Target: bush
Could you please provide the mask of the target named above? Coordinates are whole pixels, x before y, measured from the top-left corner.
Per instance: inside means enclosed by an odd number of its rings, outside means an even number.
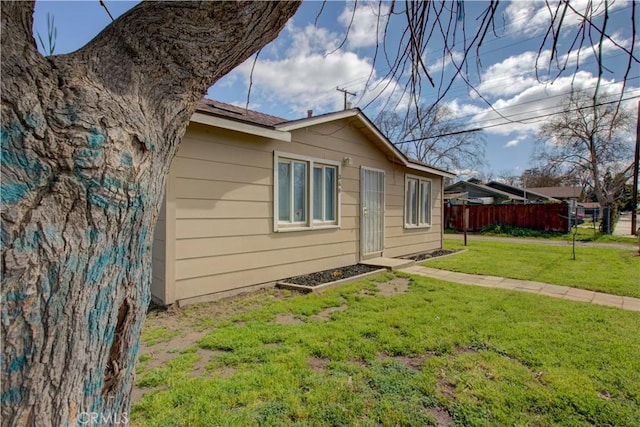
[[[517,227],[507,224],[492,224],[485,227],[481,230],[481,234],[492,235],[512,236],[517,237],[536,237],[545,238],[561,236],[564,233],[538,230]]]

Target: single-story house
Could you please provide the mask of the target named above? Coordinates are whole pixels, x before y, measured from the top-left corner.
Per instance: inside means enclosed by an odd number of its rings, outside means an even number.
[[[569,203],[572,201],[575,202],[581,201],[583,198],[583,188],[579,186],[562,186],[560,187],[539,187],[531,188],[530,190],[540,194],[560,200]]]
[[[587,218],[592,219],[594,222],[600,219],[602,214],[601,211],[601,205],[597,202],[577,202],[577,212],[578,217]]]
[[[288,120],[205,99],[191,119],[167,180],[166,192],[154,235],[152,299],[161,304],[186,304],[210,300],[272,284],[284,278],[355,264],[370,257],[397,257],[442,248],[443,177],[454,177],[452,173],[407,159],[358,108],[294,120]]]
[[[468,204],[492,205],[493,204],[522,204],[525,200],[523,197],[514,195],[505,191],[487,186],[475,180],[469,180],[467,181],[460,181],[445,187],[445,197],[451,205],[459,205],[464,202]]]
[[[487,186],[513,195],[525,199],[527,203],[561,203],[561,200],[555,198],[535,190],[535,188],[522,188],[495,181],[492,181],[486,184]]]

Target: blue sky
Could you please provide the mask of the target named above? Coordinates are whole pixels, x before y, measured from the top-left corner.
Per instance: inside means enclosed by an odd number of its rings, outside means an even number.
[[[340,86],[358,95],[349,99],[353,106],[361,107],[372,120],[383,109],[402,109],[407,107],[397,80],[386,76],[387,71],[380,60],[373,68],[373,54],[377,39],[378,3],[359,1],[354,15],[354,3],[333,1],[326,2],[316,26],[314,22],[323,3],[315,1],[306,1],[274,42],[263,49],[255,66],[249,108],[290,119],[304,117],[310,108],[317,114],[343,109],[343,94],[335,89]],[[476,68],[476,57],[470,58],[469,78],[483,98],[460,82],[454,85],[442,102],[471,128],[483,127],[486,144],[486,166],[478,172],[498,174],[506,172],[517,175],[533,164],[531,158],[537,128],[546,118],[528,119],[554,112],[572,89],[592,93],[597,80],[595,54],[589,43],[580,53],[580,69],[574,76],[567,72],[556,77],[558,71],[543,66],[536,77],[535,62],[541,38],[547,26],[548,12],[543,2],[522,1],[502,3],[496,23],[497,37],[490,33],[481,52],[481,68]],[[83,46],[110,23],[110,18],[97,0],[89,1],[38,1],[36,5],[34,31],[47,39],[47,12],[54,17],[57,33],[55,54],[71,52]],[[210,98],[242,106],[246,104],[250,72],[253,62],[251,58],[215,84],[207,93]],[[612,43],[606,43],[604,63],[606,69],[600,91],[609,101],[620,94],[626,55]],[[610,1],[610,28],[617,43],[628,48],[631,40],[630,1]],[[435,43],[425,58],[430,71],[450,73],[453,67],[440,57],[442,48]],[[627,82],[625,99],[640,96],[640,67],[636,63]],[[134,6],[135,2],[104,1],[115,18]],[[484,2],[466,1],[465,18],[470,24],[485,6]],[[438,94],[435,89],[425,88],[421,94],[421,103],[430,104]],[[401,34],[402,29],[393,19],[389,25],[391,42]],[[482,98],[502,114],[526,123],[507,123],[494,112]],[[578,19],[569,15],[565,21],[566,28],[576,28]],[[343,40],[352,15],[354,19],[344,45],[338,49]],[[576,0],[571,3],[579,11],[587,0]],[[638,98],[626,103],[634,113]],[[390,4],[383,2],[380,9],[384,16]],[[560,42],[565,49],[572,40],[567,37]],[[567,57],[570,64],[576,59],[575,51]],[[543,51],[542,58],[548,58],[548,51]]]

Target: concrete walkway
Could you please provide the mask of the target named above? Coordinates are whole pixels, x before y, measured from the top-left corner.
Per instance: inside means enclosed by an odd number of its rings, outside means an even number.
[[[637,237],[632,234],[631,223],[631,213],[626,215],[621,215],[618,220],[614,227],[613,234],[615,235],[627,237]],[[640,215],[637,215],[636,227],[640,227],[640,222],[637,220],[640,219]]]
[[[397,270],[405,273],[429,277],[461,284],[526,292],[574,301],[589,302],[593,304],[609,306],[627,310],[640,312],[640,298],[614,295],[598,292],[538,282],[505,278],[501,277],[476,275],[435,269],[418,265]]]

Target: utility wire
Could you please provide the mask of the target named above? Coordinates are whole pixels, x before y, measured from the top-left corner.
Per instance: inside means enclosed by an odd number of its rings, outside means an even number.
[[[393,143],[395,145],[397,145],[425,140],[438,138],[447,136],[451,136],[460,134],[476,132],[495,127],[513,124],[510,122],[506,123],[500,123],[491,125],[487,125],[482,127],[464,130],[442,134],[402,141]],[[640,98],[640,95],[619,100],[599,103],[595,105],[596,106],[602,106],[616,103]],[[552,116],[557,114],[557,112],[521,119],[520,122],[524,120],[533,120]],[[567,112],[578,111],[594,107],[594,105],[567,110]],[[532,124],[530,123],[522,123],[525,124]]]
[[[547,97],[543,99],[536,99],[496,109],[498,111],[511,110],[517,107],[527,104],[540,102],[549,99],[557,97],[570,95],[573,92],[565,93]],[[557,105],[553,105],[546,107],[505,115],[504,117],[508,118],[520,115],[561,108]],[[473,125],[481,123],[499,120],[506,120],[501,117],[497,117],[493,118],[490,118],[469,122]],[[462,116],[457,117],[454,119],[458,120],[462,118],[476,116],[483,113],[472,113]],[[613,94],[601,95],[599,99],[611,97],[617,97],[620,95],[615,93]],[[640,91],[640,87],[639,89],[634,89],[625,91],[625,96]],[[530,118],[522,118],[524,119],[509,120],[509,123],[517,123],[523,120],[527,120]],[[580,92],[586,92],[583,90],[578,90],[573,93]]]

